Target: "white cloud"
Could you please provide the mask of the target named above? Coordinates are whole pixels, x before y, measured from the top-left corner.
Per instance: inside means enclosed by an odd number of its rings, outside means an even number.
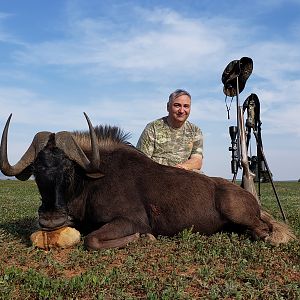
[[[108,68],[108,72],[113,71],[119,72],[123,71],[135,78],[137,73],[142,77],[150,73],[151,77],[159,72],[161,77],[171,75],[175,72],[185,72],[194,73],[206,70],[208,65],[207,59],[209,58],[213,61],[213,56],[217,57],[218,53],[224,52],[225,42],[218,28],[211,27],[210,24],[206,24],[199,20],[184,18],[177,13],[169,10],[157,10],[147,13],[140,10],[138,18],[146,17],[146,26],[139,30],[138,28],[121,37],[116,33],[106,32],[107,24],[98,20],[87,19],[81,20],[72,20],[74,26],[68,26],[73,30],[63,40],[47,41],[36,44],[28,44],[26,48],[18,51],[14,54],[18,61],[24,64],[29,64],[67,66],[76,66],[91,69],[94,74],[103,73],[103,68]]]

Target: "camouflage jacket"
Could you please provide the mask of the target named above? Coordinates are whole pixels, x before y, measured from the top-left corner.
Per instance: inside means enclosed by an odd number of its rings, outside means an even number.
[[[158,163],[165,165],[174,166],[187,160],[191,157],[192,154],[197,154],[203,156],[203,136],[200,128],[188,121],[186,121],[182,127],[175,129],[169,126],[167,122],[167,117],[163,117],[148,124],[141,135],[137,144],[137,148]]]

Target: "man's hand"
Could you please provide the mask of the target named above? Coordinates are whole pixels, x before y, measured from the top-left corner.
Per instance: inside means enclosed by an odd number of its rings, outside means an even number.
[[[188,160],[180,164],[175,165],[175,167],[188,170],[200,170],[202,166],[202,156],[197,154],[193,154]]]
[[[188,167],[183,164],[179,164],[175,165],[175,167],[188,170]]]

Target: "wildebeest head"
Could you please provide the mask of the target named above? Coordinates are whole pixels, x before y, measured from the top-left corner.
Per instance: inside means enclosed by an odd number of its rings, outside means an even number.
[[[3,132],[0,151],[0,167],[2,172],[8,176],[14,176],[20,180],[27,180],[33,173],[41,195],[42,204],[39,209],[39,224],[44,229],[52,230],[70,224],[70,217],[68,213],[67,205],[71,195],[74,195],[76,174],[79,171],[91,177],[97,178],[103,176],[99,172],[100,158],[99,151],[97,146],[96,135],[92,125],[87,115],[85,114],[89,127],[91,146],[91,155],[89,159],[76,141],[70,132],[63,131],[55,134],[50,132],[40,132],[36,134],[30,146],[18,163],[13,166],[9,165],[7,154],[7,139],[8,131],[11,115],[9,117]]]

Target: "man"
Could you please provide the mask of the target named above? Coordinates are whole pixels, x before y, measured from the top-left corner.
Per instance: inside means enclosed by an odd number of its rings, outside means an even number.
[[[137,143],[137,148],[158,163],[185,169],[190,170],[200,171],[202,166],[203,152],[203,136],[201,131],[198,127],[187,120],[189,116],[191,108],[191,96],[187,91],[179,89],[170,94],[167,106],[168,116],[160,118],[148,124],[145,128]]]

